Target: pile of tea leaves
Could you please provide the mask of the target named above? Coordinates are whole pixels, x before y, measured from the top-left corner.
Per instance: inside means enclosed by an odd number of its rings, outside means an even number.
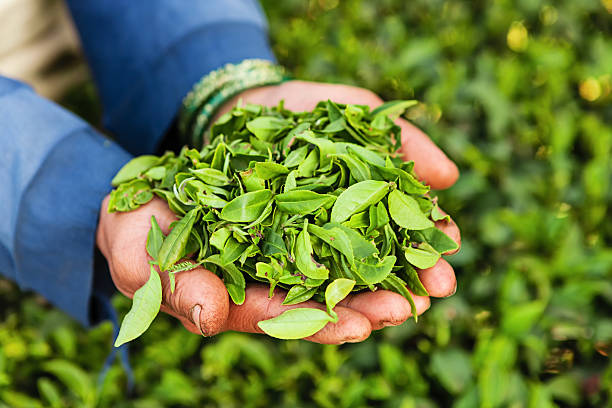
[[[202,265],[222,278],[233,303],[244,303],[246,282],[255,281],[269,283],[271,297],[276,286],[287,290],[283,304],[292,305],[311,299],[327,304],[327,311],[311,308],[291,309],[272,319],[259,322],[260,329],[274,337],[286,339],[308,337],[339,318],[332,308],[351,292],[382,289],[394,291],[406,297],[414,309],[411,294],[427,295],[415,269],[429,268],[435,264],[443,253],[457,248],[456,243],[433,225],[435,221],[447,218],[428,194],[430,188],[418,180],[413,170],[414,162],[404,162],[399,154],[400,128],[394,122],[415,101],[392,101],[371,111],[367,106],[337,104],[331,101],[321,101],[312,112],[292,112],[279,105],[272,108],[255,105],[238,106],[218,119],[209,132],[210,142],[200,150],[184,147],[178,156],[169,151],[162,156],[139,156],[128,163],[115,175],[108,211],[132,211],[158,195],[179,218],[165,237],[153,217],[146,248],[152,259],[150,280],[134,294],[133,308],[124,319],[116,346],[131,340],[144,333],[158,312],[161,302],[161,285],[159,273],[168,273],[172,283],[177,273]]]

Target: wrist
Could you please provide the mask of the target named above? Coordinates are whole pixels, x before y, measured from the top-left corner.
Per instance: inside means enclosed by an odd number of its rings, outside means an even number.
[[[204,143],[204,135],[213,119],[221,106],[226,104],[228,100],[250,89],[282,83],[288,79],[283,68],[268,60],[254,59],[247,59],[238,64],[228,64],[208,74],[201,79],[184,98],[178,118],[178,127],[184,142],[195,147],[201,147]]]
[[[280,93],[279,90],[283,87],[285,83],[281,83],[281,84],[267,85],[248,89],[232,97],[223,103],[211,121],[211,124],[217,121],[219,117],[228,112],[237,105],[240,100],[243,103],[248,103],[265,105],[269,105],[277,103],[277,97]]]

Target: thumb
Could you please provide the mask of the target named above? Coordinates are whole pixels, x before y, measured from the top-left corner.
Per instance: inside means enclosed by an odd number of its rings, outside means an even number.
[[[147,281],[150,271],[148,263],[151,259],[145,248],[152,215],[154,215],[164,234],[169,234],[170,224],[177,219],[163,200],[156,198],[147,204],[136,210],[128,213],[110,213],[106,212],[108,195],[101,209],[97,241],[98,245],[108,261],[112,278],[119,291],[130,298]],[[201,267],[196,267],[191,271],[176,272],[176,287],[172,292],[169,272],[159,272],[162,283],[162,310],[182,321],[188,330],[198,334],[211,335],[218,333],[225,324],[229,311],[229,296],[221,279],[211,272]]]
[[[176,286],[173,293],[168,272],[161,272],[162,288],[162,311],[167,313],[179,319],[188,330],[194,333],[209,336],[219,333],[227,320],[229,311],[229,299],[227,291],[221,279],[213,273],[201,267],[197,267],[192,270],[176,273]]]

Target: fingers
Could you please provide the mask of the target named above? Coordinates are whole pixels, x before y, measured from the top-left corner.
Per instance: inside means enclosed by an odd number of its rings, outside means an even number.
[[[229,297],[224,284],[218,276],[204,268],[198,267],[192,270],[176,273],[176,286],[174,292],[171,291],[169,276],[167,272],[161,272],[163,294],[162,301],[162,310],[180,319],[187,329],[195,333],[209,336],[219,333],[225,324],[229,311]]]
[[[387,326],[395,326],[401,324],[414,314],[407,299],[397,293],[385,290],[378,290],[374,292],[369,291],[351,295],[342,301],[340,305],[347,307],[364,315],[370,321],[373,330],[377,330]],[[430,307],[430,299],[426,296],[418,296],[413,294],[413,299],[415,303],[417,316],[423,313]]]
[[[269,289],[266,285],[252,284],[247,287],[245,302],[241,305],[231,304],[225,330],[229,330],[256,333],[263,333],[257,325],[259,321],[272,318],[287,310],[299,307],[307,307],[325,309],[322,304],[312,301],[304,302],[296,305],[282,306],[285,292],[280,290],[275,291],[275,295],[270,299],[268,295]],[[370,321],[362,314],[348,308],[339,306],[334,309],[339,317],[339,321],[335,323],[329,323],[320,331],[306,340],[324,344],[338,344],[346,342],[356,342],[365,340],[370,335],[371,329]]]
[[[433,267],[421,270],[418,271],[419,277],[423,285],[432,297],[447,297],[452,295],[456,292],[457,283],[453,268],[448,262],[441,258]]]
[[[415,171],[424,182],[435,189],[442,189],[450,187],[455,183],[459,176],[459,172],[457,167],[434,143],[426,134],[416,127],[404,120],[400,119],[397,122],[401,128],[402,145],[400,149],[404,156],[405,160],[415,161]]]

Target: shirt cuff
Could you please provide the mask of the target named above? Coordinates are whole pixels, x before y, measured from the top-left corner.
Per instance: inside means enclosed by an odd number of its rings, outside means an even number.
[[[105,116],[105,124],[108,129],[115,133],[120,144],[131,153],[137,155],[155,151],[161,140],[163,133],[168,129],[179,109],[183,98],[198,80],[208,73],[228,63],[237,63],[247,59],[257,58],[274,61],[274,56],[269,46],[265,29],[255,24],[246,24],[242,22],[224,22],[205,25],[186,35],[169,49],[155,64],[145,71],[122,102],[115,105],[119,107]]]
[[[15,262],[19,270],[28,272],[18,275],[18,282],[22,288],[34,290],[46,297],[53,304],[71,315],[84,325],[92,324],[92,316],[90,312],[93,285],[95,236],[100,206],[104,197],[110,190],[110,182],[115,173],[130,159],[129,155],[114,143],[102,137],[89,127],[77,131],[65,137],[55,145],[43,162],[22,196],[15,235],[14,248]]]

